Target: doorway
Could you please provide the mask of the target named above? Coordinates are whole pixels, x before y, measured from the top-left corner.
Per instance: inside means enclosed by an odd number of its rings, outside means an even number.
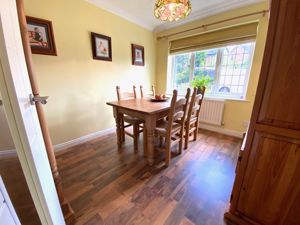
[[[24,174],[22,170],[20,162],[16,152],[15,147],[9,128],[8,122],[5,114],[5,110],[4,105],[0,103],[0,163],[0,174],[10,198],[21,224],[26,225],[40,225],[41,223],[31,196],[29,190]],[[1,94],[0,97],[1,100]]]
[[[31,104],[29,96],[32,92],[25,59],[20,32],[16,1],[6,0],[1,1],[0,18],[0,92],[3,99],[3,103],[9,127],[20,165],[37,212],[42,224],[57,225],[65,224],[52,176],[48,159],[35,106]],[[12,169],[9,164],[4,168]],[[16,163],[14,166],[18,166]]]

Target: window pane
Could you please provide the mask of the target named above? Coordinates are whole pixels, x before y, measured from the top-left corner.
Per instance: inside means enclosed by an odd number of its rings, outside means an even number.
[[[179,93],[184,93],[186,89],[186,88],[190,86],[190,81],[191,67],[190,65],[191,55],[190,53],[188,54],[176,55],[174,61],[174,80],[175,84],[173,85],[175,86],[174,88],[178,90]]]
[[[218,90],[219,95],[224,96],[225,94],[228,96],[237,96],[244,97],[245,92],[246,88],[245,83],[246,85],[246,76],[249,71],[251,64],[251,60],[250,56],[252,52],[253,47],[253,43],[245,43],[247,44],[233,45],[222,48],[222,55],[220,69],[220,74],[218,86],[217,90]]]
[[[218,49],[212,49],[208,50],[200,51],[195,52],[194,72],[194,77],[200,76],[198,77],[205,76],[209,76],[212,81],[214,81],[215,80],[216,68],[217,55]],[[208,93],[212,90],[209,88],[207,88],[207,91]]]
[[[244,98],[247,86],[247,82],[251,64],[254,43],[250,42],[249,43],[239,44],[235,44],[220,48],[211,49],[173,56],[173,65],[172,69],[173,73],[173,88],[175,88],[182,94],[186,93],[186,88],[191,87],[192,80],[197,77],[209,76],[211,81],[206,90],[206,94],[213,97],[234,98]]]

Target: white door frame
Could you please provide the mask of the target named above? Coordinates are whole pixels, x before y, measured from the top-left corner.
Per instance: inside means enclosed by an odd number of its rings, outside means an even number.
[[[38,122],[38,118],[35,108],[31,113],[30,117],[34,123],[30,124],[24,118],[22,106],[29,103],[29,97],[24,99],[21,92],[28,89],[29,80],[21,38],[18,19],[16,4],[15,0],[0,0],[0,90],[9,126],[25,178],[42,224],[53,225],[65,225],[64,218],[60,206],[49,163],[44,143],[42,137],[40,126],[36,126]],[[33,138],[28,131],[28,126],[34,126],[35,134]],[[33,149],[32,144],[33,140],[39,144],[37,148]],[[18,76],[16,70],[20,73]]]

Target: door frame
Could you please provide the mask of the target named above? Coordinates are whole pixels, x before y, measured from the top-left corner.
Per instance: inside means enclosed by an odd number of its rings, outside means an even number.
[[[5,40],[6,40],[5,35],[10,35],[14,40],[16,46],[22,46],[22,42],[20,34],[19,24],[16,5],[16,2],[11,0],[1,0],[0,17],[0,90],[9,126],[17,152],[20,163],[30,192],[35,206],[42,224],[53,225],[64,225],[65,223],[52,177],[50,165],[40,165],[33,156],[33,152],[30,146],[28,137],[26,131],[25,126],[19,106],[18,99],[10,68],[10,63],[8,55],[8,51],[12,51],[7,46]],[[47,185],[51,191],[45,191],[39,171],[42,166],[44,171],[51,175],[48,179]],[[29,76],[26,65],[22,67],[22,74]],[[41,146],[44,150],[42,154],[47,157],[45,146]],[[25,61],[24,54],[19,54],[21,59]],[[47,202],[50,196],[52,202]],[[7,25],[8,21],[10,26]]]

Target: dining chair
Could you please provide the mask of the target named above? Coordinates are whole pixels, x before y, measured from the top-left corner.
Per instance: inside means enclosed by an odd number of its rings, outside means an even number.
[[[155,136],[164,139],[164,143],[159,145],[157,149],[161,151],[165,152],[165,162],[166,166],[169,166],[171,158],[171,149],[175,144],[179,143],[179,153],[181,154],[182,150],[184,137],[183,138],[184,132],[184,123],[187,111],[188,100],[190,96],[190,90],[188,87],[186,97],[178,100],[177,99],[178,94],[177,90],[173,90],[173,95],[169,112],[167,119],[162,120],[158,121],[155,131]]]
[[[139,133],[140,133],[144,130],[140,129],[141,128],[141,124],[145,123],[145,121],[141,119],[127,115],[123,115],[121,121],[121,133],[122,141],[125,142],[125,134],[133,138],[134,140],[134,151],[136,152],[138,151],[138,147]],[[116,89],[118,101],[124,100],[127,99],[136,99],[137,97],[136,92],[136,88],[137,87],[133,86],[133,92],[121,92],[120,87],[116,85]],[[132,126],[133,128],[133,133],[126,131],[126,128]]]
[[[140,94],[142,99],[145,95],[150,96],[155,96],[155,89],[154,85],[151,86],[151,90],[147,91],[144,93],[143,87],[144,86],[140,85]]]
[[[120,86],[116,86],[117,95],[118,101],[126,99],[130,99],[134,98],[135,99],[137,98],[136,91],[136,87],[137,86],[133,85],[133,92],[121,92]]]
[[[194,88],[190,103],[188,108],[187,117],[185,123],[185,132],[184,136],[185,140],[184,149],[188,149],[189,138],[192,133],[193,135],[193,141],[196,141],[198,136],[199,124],[200,111],[206,88],[204,86],[201,88]]]

